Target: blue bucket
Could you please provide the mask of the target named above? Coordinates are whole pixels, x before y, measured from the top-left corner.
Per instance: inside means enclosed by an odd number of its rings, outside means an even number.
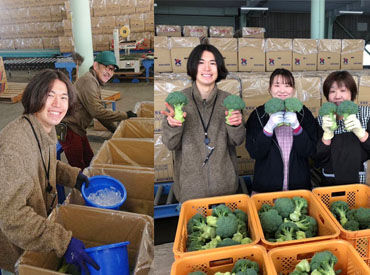
[[[85,251],[100,267],[99,271],[95,270],[91,265],[87,264],[90,274],[91,275],[118,275],[116,274],[125,275],[130,275],[129,269],[128,252],[127,247],[129,243],[128,241],[124,242],[106,245],[95,247],[85,249]],[[80,274],[85,275],[85,271]]]
[[[127,193],[125,188],[123,184],[119,181],[112,177],[108,176],[98,175],[100,176],[94,176],[89,178],[89,187],[85,189],[85,182],[82,186],[82,192],[81,192],[87,206],[91,206],[99,208],[118,210],[120,207],[125,201],[127,197]],[[88,197],[91,193],[95,193],[100,190],[107,188],[110,189],[108,188],[113,187],[121,193],[121,195],[122,199],[117,203],[113,205],[108,206],[104,206],[97,204],[92,201],[88,199]]]

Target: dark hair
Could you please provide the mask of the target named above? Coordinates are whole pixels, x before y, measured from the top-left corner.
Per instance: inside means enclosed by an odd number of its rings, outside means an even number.
[[[358,91],[355,81],[352,76],[348,71],[337,71],[330,73],[325,80],[323,84],[323,93],[327,100],[329,100],[328,98],[331,86],[332,86],[335,81],[339,87],[343,86],[343,85],[350,90],[351,95],[351,99],[352,101],[356,98]]]
[[[39,112],[44,106],[48,95],[52,88],[54,81],[58,79],[59,80],[66,84],[67,89],[68,93],[68,109],[67,114],[73,113],[76,97],[75,89],[67,76],[63,72],[51,69],[46,69],[41,72],[32,78],[26,87],[23,94],[22,99],[22,104],[24,108],[23,114],[31,114]]]
[[[202,55],[204,51],[208,51],[212,53],[214,55],[217,66],[218,76],[216,80],[216,82],[218,82],[223,79],[225,79],[228,73],[228,71],[226,68],[223,57],[217,48],[212,45],[208,44],[200,44],[193,49],[189,56],[187,64],[187,73],[192,79],[195,82],[198,70],[198,65]]]
[[[291,87],[295,88],[295,82],[294,78],[292,74],[289,70],[282,68],[277,68],[279,69],[275,69],[270,76],[269,86],[269,90],[271,90],[274,78],[277,76],[282,76],[282,77],[286,82],[287,85],[288,83]]]

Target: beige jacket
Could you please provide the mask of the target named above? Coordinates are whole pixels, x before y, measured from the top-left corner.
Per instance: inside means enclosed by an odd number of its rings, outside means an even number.
[[[125,112],[113,111],[104,108],[101,96],[101,85],[97,78],[95,71],[92,68],[91,70],[78,79],[75,85],[77,93],[77,101],[76,110],[73,115],[67,115],[62,121],[74,132],[81,136],[85,136],[87,127],[88,127],[94,118],[95,118],[105,126],[109,131],[114,132],[116,128],[113,122],[120,121],[127,118],[127,114]]]
[[[72,232],[65,229],[59,224],[47,220],[48,212],[57,205],[56,188],[56,183],[71,187],[75,185],[79,169],[56,160],[56,134],[54,128],[50,134],[46,133],[34,115],[26,115],[33,125],[39,140],[47,169],[50,159],[49,180],[52,187],[51,193],[46,192],[47,183],[46,174],[41,159],[40,151],[30,125],[23,116],[8,124],[0,133],[0,268],[14,272],[14,264],[24,250],[31,250],[43,252],[54,251],[60,258],[65,253],[72,236]]]

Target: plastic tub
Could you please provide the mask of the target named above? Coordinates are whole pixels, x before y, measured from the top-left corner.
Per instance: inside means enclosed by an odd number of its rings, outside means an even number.
[[[81,192],[87,206],[91,206],[99,208],[108,209],[118,210],[123,203],[124,203],[127,197],[127,193],[125,188],[123,184],[115,178],[108,176],[98,175],[100,176],[94,176],[89,178],[89,187],[85,189],[85,182],[82,187],[82,192]],[[113,205],[107,206],[105,206],[99,205],[95,203],[88,199],[88,197],[90,193],[94,193],[98,191],[99,190],[106,188],[111,188],[109,187],[113,187],[116,189],[121,193],[121,197],[122,197],[121,201]]]
[[[100,270],[98,271],[94,269],[91,265],[87,264],[90,274],[91,275],[114,275],[118,274],[123,275],[128,275],[130,274],[129,270],[128,253],[127,247],[130,243],[128,241],[124,242],[94,247],[88,248],[84,250],[89,256],[93,258],[96,263],[100,266]],[[86,274],[82,271],[82,275]]]

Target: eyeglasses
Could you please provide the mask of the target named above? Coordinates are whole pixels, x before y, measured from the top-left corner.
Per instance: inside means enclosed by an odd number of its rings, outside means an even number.
[[[115,71],[115,67],[111,65],[107,65],[107,66],[103,64],[99,64],[104,67],[105,70],[113,73]]]

